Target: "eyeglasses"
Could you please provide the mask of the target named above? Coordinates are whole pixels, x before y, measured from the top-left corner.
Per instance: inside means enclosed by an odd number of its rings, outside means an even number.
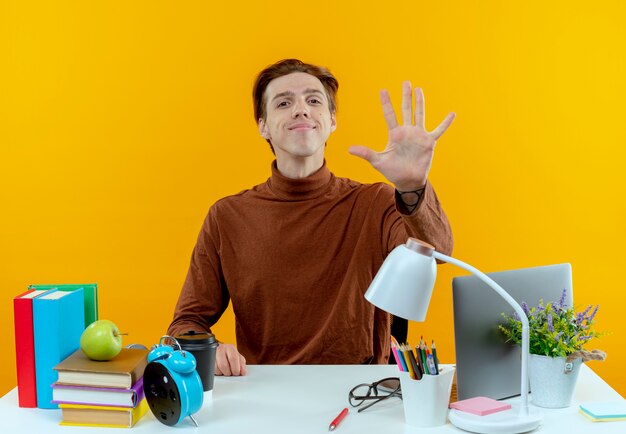
[[[367,401],[372,401],[357,410],[360,412],[379,402],[391,397],[395,397],[402,398],[400,382],[398,377],[387,377],[371,384],[360,384],[351,389],[349,393],[349,402],[352,407],[359,407]]]

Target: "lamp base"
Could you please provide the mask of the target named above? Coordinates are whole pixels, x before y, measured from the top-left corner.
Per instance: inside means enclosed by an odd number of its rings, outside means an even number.
[[[450,410],[448,416],[451,423],[458,428],[470,432],[485,434],[515,434],[528,432],[534,430],[542,423],[543,417],[541,413],[531,407],[528,410],[528,414],[523,414],[519,405],[513,404],[511,409],[490,414],[485,416],[481,416],[453,409]]]

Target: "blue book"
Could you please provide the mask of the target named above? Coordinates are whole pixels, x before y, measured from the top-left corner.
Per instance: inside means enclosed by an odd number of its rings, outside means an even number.
[[[37,403],[38,408],[58,408],[57,404],[52,404],[52,384],[58,379],[58,373],[52,368],[79,349],[81,335],[84,329],[84,297],[82,288],[71,292],[53,290],[33,300],[33,317],[34,339]]]

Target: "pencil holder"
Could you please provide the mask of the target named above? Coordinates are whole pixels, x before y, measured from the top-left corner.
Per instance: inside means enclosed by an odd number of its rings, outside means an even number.
[[[416,427],[433,427],[446,424],[450,396],[455,368],[449,365],[440,365],[440,371],[438,375],[424,375],[421,380],[417,380],[411,379],[408,372],[400,372],[401,389],[406,423]]]

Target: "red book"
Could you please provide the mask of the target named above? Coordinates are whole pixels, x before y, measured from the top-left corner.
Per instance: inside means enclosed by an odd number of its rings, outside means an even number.
[[[34,344],[33,313],[32,303],[33,299],[48,291],[45,290],[30,290],[19,295],[14,298],[14,315],[15,333],[16,363],[18,394],[18,402],[20,407],[37,408],[36,378],[35,369]]]

